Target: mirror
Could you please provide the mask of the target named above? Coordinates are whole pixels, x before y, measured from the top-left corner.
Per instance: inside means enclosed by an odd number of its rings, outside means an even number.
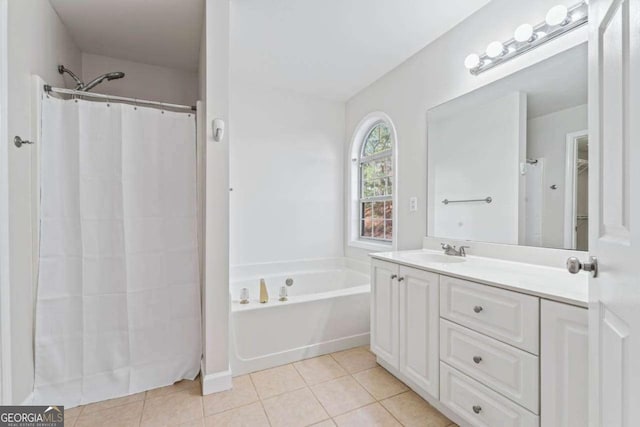
[[[434,237],[543,247],[588,250],[588,151],[587,110],[587,43],[568,50],[428,111],[428,235]]]

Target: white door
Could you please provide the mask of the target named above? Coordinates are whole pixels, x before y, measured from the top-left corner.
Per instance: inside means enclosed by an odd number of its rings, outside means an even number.
[[[578,307],[546,300],[542,300],[540,308],[541,316],[540,320],[541,338],[540,360],[541,370],[540,382],[541,388],[541,423],[541,427],[587,427],[588,421],[588,310]]]
[[[371,332],[370,339],[372,352],[392,367],[399,369],[399,336],[398,313],[399,304],[398,297],[398,265],[374,259],[371,265]]]
[[[590,425],[599,427],[640,426],[640,0],[592,0],[590,9],[589,78],[589,96],[590,158],[593,162],[590,179],[590,255],[597,257],[600,271],[597,278],[590,277],[589,283],[590,409]]]
[[[439,275],[417,269],[400,266],[399,274],[400,306],[400,372],[421,388],[436,398],[439,396],[439,374],[438,370],[439,360]]]

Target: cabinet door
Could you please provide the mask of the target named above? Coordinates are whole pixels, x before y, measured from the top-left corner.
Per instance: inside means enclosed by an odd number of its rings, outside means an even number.
[[[588,425],[588,313],[586,309],[549,301],[542,300],[541,305],[541,423],[542,427],[582,427]]]
[[[437,398],[439,393],[439,275],[421,270],[401,266],[399,272],[400,306],[400,371],[422,389]]]
[[[394,368],[399,369],[399,336],[398,313],[399,302],[398,287],[398,268],[396,264],[373,259],[371,267],[371,351]]]

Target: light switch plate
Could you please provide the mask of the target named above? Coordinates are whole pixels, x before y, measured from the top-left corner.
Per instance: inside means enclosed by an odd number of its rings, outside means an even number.
[[[410,197],[409,202],[409,211],[412,212],[416,212],[418,209],[418,198],[414,196],[415,197]]]

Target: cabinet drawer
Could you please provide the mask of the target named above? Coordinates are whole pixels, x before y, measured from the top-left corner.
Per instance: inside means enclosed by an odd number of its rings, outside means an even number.
[[[474,380],[446,364],[441,362],[440,372],[441,378],[440,382],[441,386],[440,401],[471,425],[478,427],[539,427],[539,417]]]
[[[535,413],[539,413],[539,362],[538,357],[443,319],[440,320],[440,359],[476,380]]]
[[[440,312],[442,317],[534,354],[539,354],[539,298],[451,277],[441,276],[440,285]]]

